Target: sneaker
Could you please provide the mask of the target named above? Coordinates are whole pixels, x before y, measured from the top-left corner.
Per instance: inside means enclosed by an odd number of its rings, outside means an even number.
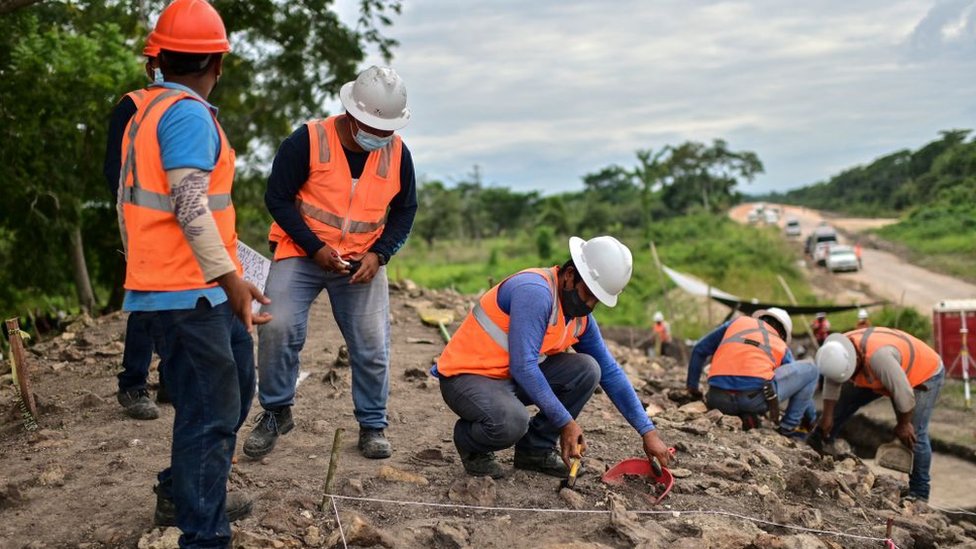
[[[154,517],[154,525],[161,527],[177,526],[176,521],[176,508],[173,499],[162,495],[158,485],[153,487],[153,489],[157,496]],[[253,502],[241,493],[234,492],[227,494],[225,504],[225,512],[229,522],[245,518],[251,514],[253,507]]]
[[[810,434],[810,433],[801,427],[793,428],[785,428],[781,426],[776,429],[779,434],[787,438],[800,442],[805,442]]]
[[[901,498],[901,502],[904,503],[908,502],[915,503],[928,503],[928,498],[923,496],[913,494],[909,494]]]
[[[255,421],[257,425],[248,436],[243,446],[243,453],[251,458],[258,459],[270,453],[273,449],[279,436],[286,434],[294,428],[294,423],[291,412],[290,407],[284,407],[276,410],[264,410]]]
[[[364,457],[371,459],[380,459],[389,458],[392,454],[392,446],[386,438],[383,429],[369,428],[361,427],[359,433],[358,449]]]
[[[148,391],[144,388],[140,389],[134,389],[125,391],[121,390],[117,393],[117,400],[123,408],[125,413],[131,418],[143,420],[151,420],[159,418],[159,411],[155,403],[150,399]]]
[[[569,473],[569,469],[562,460],[560,453],[554,450],[544,453],[537,453],[521,452],[516,450],[514,456],[514,468],[535,471],[548,475],[562,478],[567,477]]]
[[[505,477],[505,472],[501,465],[496,461],[494,453],[490,452],[482,453],[470,452],[459,452],[465,472],[472,476],[489,476],[494,479],[499,479]]]

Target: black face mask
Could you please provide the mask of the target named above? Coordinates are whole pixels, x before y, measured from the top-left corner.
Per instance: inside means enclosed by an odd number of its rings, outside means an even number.
[[[563,313],[570,318],[585,317],[593,311],[580,296],[575,286],[573,288],[560,290],[560,297]]]

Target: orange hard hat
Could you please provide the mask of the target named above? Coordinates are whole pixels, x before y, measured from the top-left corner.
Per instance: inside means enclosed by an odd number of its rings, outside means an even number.
[[[143,52],[144,57],[158,57],[160,50],[159,46],[155,43],[155,33],[151,31],[147,37]]]
[[[195,53],[200,54],[230,52],[230,46],[224,24],[218,12],[205,0],[174,0],[162,12],[153,31],[153,40],[158,49],[182,53]]]

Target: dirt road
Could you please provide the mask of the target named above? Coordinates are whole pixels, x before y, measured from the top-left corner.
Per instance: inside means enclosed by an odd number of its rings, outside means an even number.
[[[923,314],[928,314],[939,301],[947,299],[966,299],[976,297],[976,286],[966,282],[913,265],[897,255],[877,249],[871,248],[863,244],[863,269],[855,273],[839,273],[835,276],[854,285],[863,284],[874,294],[895,303],[899,303],[916,308]],[[782,227],[788,217],[795,217],[799,220],[804,237],[823,220],[849,234],[857,234],[871,228],[876,228],[895,221],[889,219],[825,218],[820,212],[805,208],[790,206],[780,206],[784,212],[778,224]],[[749,203],[737,206],[730,211],[730,217],[739,222],[746,222],[748,213],[756,205]],[[842,235],[840,242],[854,244]]]

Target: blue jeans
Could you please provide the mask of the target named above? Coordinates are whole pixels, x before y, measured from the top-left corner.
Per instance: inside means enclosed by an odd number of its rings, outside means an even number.
[[[323,289],[327,291],[335,320],[349,350],[355,419],[364,428],[387,428],[386,406],[389,390],[389,350],[390,346],[389,293],[385,267],[381,267],[373,279],[366,284],[349,284],[350,276],[324,271],[309,258],[289,258],[273,262],[264,292],[272,302],[261,309],[273,315],[273,321],[258,327],[259,402],[264,409],[276,409],[293,405],[300,364],[299,354],[305,344],[310,306]]]
[[[780,420],[780,427],[785,430],[792,430],[798,427],[804,418],[811,422],[816,418],[816,409],[813,398],[819,375],[818,369],[814,363],[805,361],[782,365],[774,370],[773,384],[776,390],[778,401],[789,402]],[[761,415],[768,411],[768,405],[761,390],[732,392],[710,387],[707,399],[707,407],[718,409],[725,414],[732,415],[754,414]]]
[[[930,492],[930,472],[932,457],[931,443],[928,429],[930,420],[944,382],[945,372],[941,366],[939,371],[928,380],[914,390],[915,405],[912,417],[912,423],[916,436],[916,442],[913,449],[913,467],[909,477],[909,494],[915,496],[928,499]],[[834,415],[834,425],[830,437],[836,437],[847,422],[860,408],[883,396],[869,389],[854,386],[852,383],[846,383],[835,406]]]
[[[145,389],[154,349],[154,343],[151,331],[151,313],[141,312],[133,312],[128,315],[122,362],[123,371],[118,374],[118,387],[120,392]],[[161,382],[163,374],[163,362],[159,366],[159,371]]]
[[[246,418],[254,390],[254,365],[253,340],[240,321],[234,317],[227,302],[212,308],[206,299],[201,298],[194,309],[141,313],[149,316],[157,347],[167,364],[167,385],[175,410],[170,467],[158,474],[160,494],[173,499],[177,513],[177,524],[183,533],[180,539],[180,547],[227,547],[232,535],[225,511],[226,486],[236,442],[236,433]]]
[[[532,404],[527,394],[519,388],[513,379],[498,379],[472,374],[461,374],[439,379],[442,396],[450,408],[460,417],[454,428],[454,443],[461,453],[484,453],[504,449],[515,445],[517,451],[538,454],[548,452],[556,447],[561,429],[552,424],[542,411],[530,418],[526,405]],[[600,380],[601,373],[598,363],[589,354],[563,353],[549,357],[539,365],[554,393],[573,418],[577,417],[592,395]]]

